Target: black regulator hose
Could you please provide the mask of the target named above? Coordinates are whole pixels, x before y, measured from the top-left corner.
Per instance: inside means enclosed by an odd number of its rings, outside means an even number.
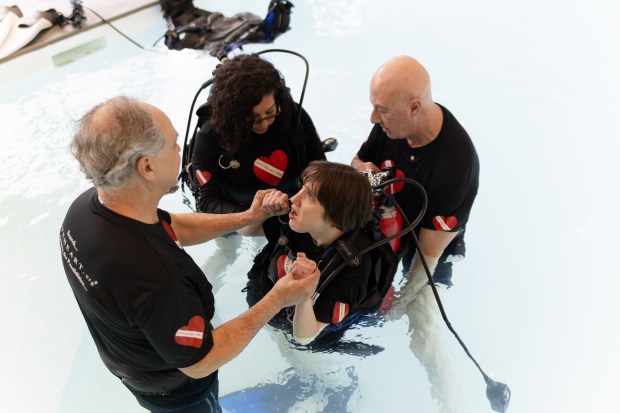
[[[371,250],[389,242],[395,239],[403,236],[410,232],[417,226],[422,219],[426,211],[427,201],[427,197],[426,192],[422,186],[415,180],[408,178],[394,178],[374,186],[372,185],[373,191],[380,191],[383,195],[387,195],[387,193],[381,190],[389,185],[398,182],[404,182],[412,184],[420,189],[423,196],[423,207],[417,217],[412,223],[408,223],[407,227],[397,233],[375,242],[358,252],[362,255]],[[316,301],[322,292],[332,279],[347,266],[346,260],[326,277],[327,278],[318,286],[316,292],[312,297],[312,301]],[[400,206],[391,198],[389,198],[399,210],[402,213]]]
[[[448,318],[439,295],[420,245],[419,241],[414,231],[411,234],[414,244],[422,263],[439,309],[443,319],[448,328],[453,334],[470,359],[472,360],[482,375],[487,385],[486,394],[493,410],[502,413],[506,412],[511,398],[511,391],[508,385],[500,382],[495,381],[486,374],[470,352],[465,344],[451,324]],[[409,223],[406,215],[400,206],[395,200],[393,196],[384,191],[382,192],[395,206],[401,214],[405,223]],[[423,211],[425,211],[427,202],[427,198],[425,190],[420,184],[416,182],[417,186],[423,193],[424,200],[423,207]],[[414,222],[417,225],[418,218],[422,219],[418,216]]]
[[[309,75],[309,64],[306,58],[302,55],[300,53],[285,49],[265,49],[267,50],[260,51],[255,54],[259,55],[272,52],[277,52],[291,54],[296,56],[303,60],[306,68],[304,80],[300,97],[298,104],[299,107],[298,112],[298,116],[297,120],[296,129],[298,132],[301,128],[301,118],[302,106],[305,94],[308,79]]]

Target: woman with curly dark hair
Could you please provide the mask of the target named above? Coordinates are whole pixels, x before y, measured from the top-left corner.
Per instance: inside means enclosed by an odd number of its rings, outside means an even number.
[[[261,189],[274,188],[291,195],[296,191],[299,176],[310,161],[325,158],[321,142],[309,115],[302,108],[300,122],[298,126],[299,105],[294,102],[281,74],[272,64],[256,55],[238,55],[217,67],[214,73],[215,78],[207,104],[209,118],[196,135],[191,160],[190,179],[194,180],[197,211],[220,214],[241,211],[248,208],[257,190]]]

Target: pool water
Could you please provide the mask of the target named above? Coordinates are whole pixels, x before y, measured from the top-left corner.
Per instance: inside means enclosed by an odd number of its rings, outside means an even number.
[[[369,78],[384,61],[397,54],[409,54],[419,59],[431,73],[435,100],[449,108],[470,133],[481,159],[481,186],[467,230],[467,259],[455,265],[454,288],[442,293],[448,318],[490,377],[509,384],[514,394],[509,412],[554,412],[615,411],[613,395],[618,385],[620,335],[614,329],[620,307],[616,298],[620,277],[613,258],[618,248],[620,199],[617,188],[620,127],[616,110],[620,98],[619,5],[603,0],[587,3],[528,2],[511,5],[481,1],[411,2],[297,0],[289,30],[272,45],[247,45],[244,53],[275,47],[301,52],[310,62],[310,77],[304,104],[322,137],[335,136],[340,146],[327,159],[348,164],[370,130]],[[142,51],[125,40],[106,34],[106,47],[66,65],[37,70],[0,85],[1,164],[0,181],[0,287],[4,405],[21,412],[143,412],[131,394],[103,366],[66,281],[58,249],[58,231],[70,202],[89,186],[67,149],[75,120],[94,105],[121,92],[148,102],[166,111],[183,140],[191,100],[200,85],[209,78],[217,60],[200,51],[169,52],[163,46],[149,47],[166,29],[159,10],[152,9],[132,17],[149,27],[129,33],[151,50]],[[228,411],[355,412],[491,412],[481,376],[443,324],[428,290],[399,318],[373,317],[344,334],[350,347],[329,353],[312,353],[292,348],[281,333],[266,326],[239,357],[219,370],[221,402]],[[263,240],[236,237],[187,248],[212,283],[216,294],[216,326],[247,309],[244,289],[247,271]],[[265,54],[283,72],[295,97],[300,95],[304,66],[293,55]],[[229,16],[245,10],[263,16],[267,3],[218,0],[194,4]],[[190,211],[181,191],[163,198],[161,208],[176,212]]]

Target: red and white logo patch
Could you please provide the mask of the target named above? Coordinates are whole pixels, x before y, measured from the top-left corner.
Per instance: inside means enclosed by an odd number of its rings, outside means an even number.
[[[401,181],[402,182],[397,182],[390,185],[386,188],[386,192],[393,195],[399,192],[403,189],[405,182]],[[395,166],[392,160],[386,160],[381,164],[381,169],[386,168],[390,168]],[[405,175],[402,170],[396,169],[394,176],[389,179],[398,178],[404,178]]]
[[[167,221],[162,221],[162,224],[165,230],[170,237],[180,249],[184,249],[180,242],[177,238],[174,232],[170,226]]]
[[[187,325],[182,327],[178,329],[175,335],[175,342],[180,345],[193,347],[200,348],[202,344],[204,335],[205,325],[204,319],[200,316],[197,315],[192,317]]]
[[[436,231],[449,231],[455,228],[457,224],[457,218],[453,216],[447,217],[441,216],[437,216],[433,218],[433,225]]]
[[[335,306],[334,304],[334,309],[332,317],[332,324],[335,324],[339,323],[345,318],[349,311],[349,305],[345,303],[340,302],[336,302]]]
[[[392,206],[388,208],[384,206],[379,224],[380,229],[386,237],[396,234],[402,230],[402,216],[398,210]],[[394,251],[398,251],[400,244],[400,237],[398,237],[390,241],[390,245]]]
[[[275,187],[280,181],[283,176],[288,164],[288,158],[285,152],[281,150],[275,150],[269,158],[265,157],[259,157],[254,161],[253,170],[256,177],[265,182]]]
[[[290,272],[291,266],[293,262],[286,254],[281,254],[277,261],[278,279],[284,277],[286,274]]]
[[[211,173],[208,171],[195,170],[195,175],[197,180],[200,185],[201,186],[205,184],[211,180]]]

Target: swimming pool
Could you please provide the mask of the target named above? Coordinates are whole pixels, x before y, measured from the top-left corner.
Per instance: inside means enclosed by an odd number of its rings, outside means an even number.
[[[619,6],[602,0],[584,5],[522,3],[517,7],[480,1],[431,3],[395,1],[380,6],[367,0],[340,1],[311,0],[295,2],[290,29],[272,45],[245,46],[246,53],[272,47],[292,49],[308,57],[311,73],[304,103],[322,137],[336,136],[341,144],[328,158],[348,164],[369,131],[368,81],[378,66],[393,55],[405,53],[419,58],[432,75],[435,100],[446,105],[470,132],[482,161],[481,186],[468,229],[468,258],[455,267],[455,287],[447,292],[444,303],[451,322],[488,374],[512,387],[513,399],[509,412],[557,411],[561,412],[610,411],[618,382],[620,336],[614,329],[619,308],[615,295],[620,283],[614,258],[620,244],[617,240],[619,200],[616,188],[620,129],[615,112],[620,96],[619,30],[613,20]],[[106,47],[65,66],[40,70],[0,85],[1,162],[0,185],[0,243],[3,263],[0,281],[4,405],[23,412],[142,412],[130,393],[104,369],[65,279],[57,247],[57,233],[69,203],[88,186],[66,148],[74,122],[88,107],[120,92],[143,99],[165,110],[183,139],[190,102],[199,85],[210,76],[216,60],[200,52],[141,51],[124,40],[106,36]],[[490,411],[482,378],[439,320],[424,318],[429,305],[420,300],[416,320],[406,317],[353,328],[344,338],[383,350],[373,355],[302,352],[289,348],[278,333],[264,328],[243,354],[220,370],[221,396],[247,407],[252,397],[263,395],[268,402],[252,411],[337,412]],[[248,308],[241,290],[259,240],[228,240],[230,255],[218,254],[215,242],[188,249],[215,286],[217,325]],[[131,35],[148,46],[166,29],[159,10],[147,10],[138,19],[150,22]],[[264,15],[266,5],[222,0],[215,2],[195,2],[197,6],[231,15],[242,10]],[[292,57],[268,55],[286,77],[296,97],[300,92],[302,66]],[[410,325],[416,321],[431,339],[425,353],[418,342],[411,343]],[[164,198],[162,208],[174,211],[187,211],[181,192]],[[435,368],[429,379],[426,366]]]

